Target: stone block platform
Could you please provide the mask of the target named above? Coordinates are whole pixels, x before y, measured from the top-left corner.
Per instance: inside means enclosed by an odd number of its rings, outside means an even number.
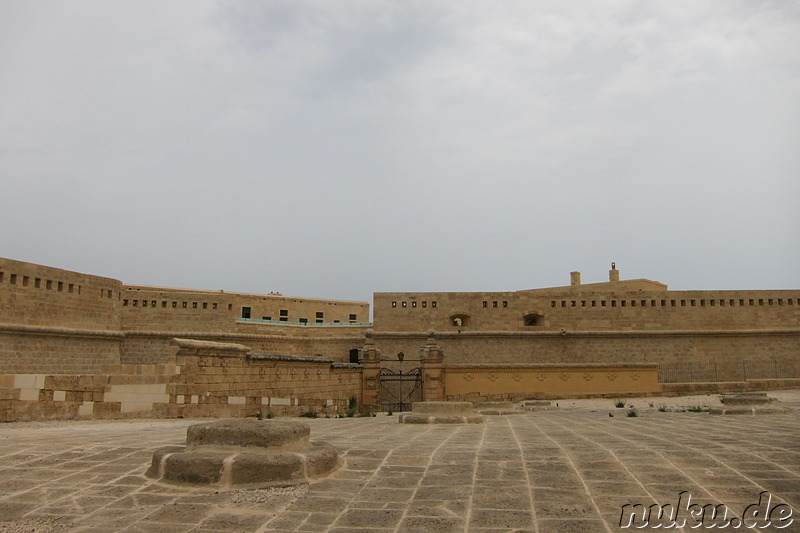
[[[414,402],[412,405],[412,412],[408,413],[403,413],[399,415],[399,422],[405,424],[479,424],[484,422],[483,416],[473,412],[473,405],[469,402],[438,402],[431,401],[427,402]]]
[[[310,532],[353,533],[360,531],[391,533],[610,532],[637,530],[618,527],[623,504],[677,504],[680,491],[689,491],[695,504],[726,504],[732,513],[739,513],[766,491],[772,496],[771,505],[787,504],[793,510],[794,523],[783,529],[737,529],[741,531],[797,531],[800,518],[800,404],[800,391],[780,391],[772,394],[793,411],[780,417],[716,417],[700,412],[664,412],[642,410],[639,417],[607,417],[607,411],[568,407],[565,399],[560,410],[507,417],[487,417],[485,424],[441,425],[397,424],[397,416],[307,420],[313,436],[338,448],[345,464],[323,480],[294,487],[227,491],[165,485],[144,476],[155,449],[181,442],[193,420],[155,420],[0,424],[0,532],[22,531],[214,533],[231,532]],[[687,525],[682,531],[709,531]]]
[[[339,466],[337,450],[333,446],[310,443],[310,426],[305,423],[287,420],[232,419],[198,424],[188,427],[185,446],[167,446],[156,450],[147,476],[167,482],[211,486],[222,488],[239,487],[261,487],[305,483],[329,473]]]

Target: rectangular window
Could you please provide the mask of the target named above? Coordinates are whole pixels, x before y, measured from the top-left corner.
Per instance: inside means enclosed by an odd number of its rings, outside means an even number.
[[[591,307],[596,307],[596,302],[597,301],[593,300],[591,302]]]
[[[401,304],[402,308],[406,308],[407,306],[407,302],[403,301]]]
[[[392,308],[396,308],[397,307],[397,303],[396,301],[392,301],[391,306]]]
[[[34,281],[34,287],[37,288],[41,288],[41,278],[35,278]]]
[[[661,307],[665,307],[666,305],[666,300],[661,300],[660,303]]]
[[[616,307],[617,302],[616,300],[612,300],[611,303],[611,307]]]
[[[356,321],[357,319],[357,314],[350,314],[349,316],[349,320],[352,321]]]
[[[497,308],[498,307],[498,303],[497,301],[493,301],[493,305],[492,306],[493,308]]]
[[[566,301],[564,300],[561,301],[561,306],[562,308],[566,307]]]
[[[138,301],[139,300],[135,299],[133,301],[133,306],[136,307],[138,306]]]
[[[507,301],[503,301],[502,303],[502,307],[505,308],[509,307],[508,306],[508,302]]]
[[[758,302],[759,306],[763,306],[764,305],[764,301],[763,299],[759,299]]]
[[[187,309],[188,307],[188,303],[186,301],[182,301],[184,302],[181,302],[182,306],[183,309]]]
[[[570,302],[570,306],[573,307],[577,306],[576,305],[576,300],[575,302],[574,300]]]
[[[340,322],[340,320],[334,320],[333,323],[335,324],[339,324]]]
[[[162,308],[167,308],[167,301],[162,301]]]
[[[744,299],[740,299],[739,301],[739,305],[742,306],[746,305],[745,304],[745,300]]]
[[[581,307],[586,307],[586,301],[581,301]]]
[[[152,300],[151,302],[151,306],[154,307],[156,307],[156,300]]]
[[[621,301],[621,306],[624,307],[626,307],[626,301],[624,300]]]
[[[113,295],[112,290],[107,290],[107,296],[108,298],[112,298]],[[61,286],[62,284],[60,283],[59,285]],[[59,290],[62,290],[60,287]]]
[[[556,307],[556,301],[551,301],[551,307],[554,308]]]
[[[427,301],[422,301],[422,308],[426,308],[427,306]]]
[[[641,302],[641,306],[644,307],[648,306],[647,305],[647,301],[646,300],[642,300]]]
[[[696,302],[693,298],[691,301],[690,299],[690,303],[692,307],[696,306]]]
[[[487,301],[483,301],[482,303],[482,307],[485,308],[489,307],[488,306],[488,302]]]
[[[308,319],[306,318],[299,318],[299,322],[303,324],[307,324],[308,323]]]
[[[715,306],[715,301],[716,300],[712,299],[710,301],[710,306],[713,306],[711,307]]]
[[[637,303],[635,300],[631,300],[631,307],[636,307]]]
[[[780,298],[777,300],[777,304],[779,305],[783,305],[783,300],[784,299]]]
[[[202,307],[203,309],[207,309],[208,308],[208,304],[207,302],[203,302]]]
[[[142,307],[147,307],[148,303],[148,301],[146,300],[142,300]]]
[[[670,303],[671,307],[676,307],[676,300],[671,300]]]
[[[215,302],[213,303],[212,304],[212,309],[216,310],[218,308],[218,304]]]
[[[262,316],[262,320],[269,321],[271,320],[271,317],[269,316]]]
[[[769,306],[773,305],[773,299],[769,298],[771,299],[768,299],[768,305],[771,305]]]
[[[124,299],[123,302],[123,306],[128,306],[128,299]]]
[[[249,319],[251,316],[251,308],[249,307],[242,307],[241,312],[241,318]]]
[[[324,316],[324,312],[316,312],[315,315],[317,319],[323,318]]]
[[[607,301],[603,300],[601,302],[601,307],[606,307],[607,305]]]
[[[53,285],[53,281],[51,280],[47,280],[46,283],[46,289],[48,290],[52,290]]]
[[[730,299],[729,302],[729,306],[733,306],[735,305],[735,301],[734,299]]]
[[[437,303],[436,301],[432,301],[431,304],[432,308],[436,308],[437,307]],[[800,299],[799,300],[800,302]]]
[[[681,300],[680,303],[681,301],[681,306],[684,307],[686,306],[686,300]]]
[[[416,306],[417,302],[415,301],[410,302],[412,303],[412,308],[416,308]]]
[[[3,282],[4,280],[5,273],[1,271],[0,272],[0,282]]]
[[[232,311],[233,307],[233,306],[234,305],[229,303],[227,307],[228,307],[228,311]]]
[[[27,287],[29,284],[29,276],[23,276],[23,286]]]
[[[281,317],[280,316],[279,321],[286,322],[288,321],[288,317]]]
[[[656,307],[657,305],[656,300],[651,300],[651,307]]]
[[[788,305],[793,305],[794,303],[793,299],[790,298],[788,299],[787,300]]]
[[[283,309],[279,311],[279,316],[284,317],[288,317],[288,310]]]
[[[749,299],[749,305],[752,306],[754,305],[754,299]]]

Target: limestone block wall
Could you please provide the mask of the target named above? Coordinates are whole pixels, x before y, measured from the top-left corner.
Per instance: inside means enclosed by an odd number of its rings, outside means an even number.
[[[0,374],[17,372],[36,373],[98,373],[104,365],[119,362],[121,336],[118,308],[122,286],[117,280],[0,258]]]
[[[176,350],[176,363],[180,369],[180,377],[170,387],[170,404],[166,413],[172,416],[274,416],[297,415],[311,411],[322,414],[336,414],[346,407],[351,397],[361,398],[361,366],[338,363],[328,358],[318,357],[257,354],[244,345],[182,339],[177,339],[172,343]]]
[[[597,291],[580,288],[545,289],[529,291],[485,293],[374,293],[374,319],[376,332],[402,332],[425,331],[431,327],[442,332],[509,331],[629,331],[720,330],[800,328],[800,290],[744,291],[681,291],[651,290],[631,291],[619,290],[619,282]]]
[[[554,363],[577,364],[657,363],[663,365],[692,362],[713,365],[717,370],[715,377],[707,373],[709,380],[739,380],[743,368],[779,369],[780,378],[800,377],[800,329],[786,330],[735,332],[726,331],[584,332],[543,332],[539,333],[487,332],[437,333],[437,340],[446,355],[447,365],[477,364],[545,364]],[[425,341],[426,334],[381,333],[375,332],[375,339],[386,358],[395,359],[397,353],[416,354]]]
[[[102,373],[92,375],[0,374],[0,421],[17,421],[51,419],[75,419],[146,417],[158,415],[158,405],[166,405],[170,399],[167,393],[168,383],[174,381],[175,365],[117,365],[108,365]]]
[[[662,391],[657,380],[657,364],[625,364],[603,365],[581,364],[577,365],[485,365],[447,366],[444,370],[444,396],[449,401],[516,401],[524,399],[540,399],[593,396],[619,396],[657,394]]]
[[[21,374],[0,374],[0,421],[17,421],[47,419],[118,418],[143,417],[226,417],[299,415],[311,411],[321,414],[335,415],[346,408],[351,397],[361,398],[361,366],[337,363],[328,358],[296,356],[260,355],[243,345],[192,340],[177,340],[172,345],[173,363],[158,365],[137,365],[117,364],[105,366],[102,373],[85,375]]]

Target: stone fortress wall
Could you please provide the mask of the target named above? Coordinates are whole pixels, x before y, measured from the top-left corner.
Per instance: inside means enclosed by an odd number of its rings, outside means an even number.
[[[117,280],[7,259],[0,258],[0,373],[63,374],[99,373],[108,364],[171,364],[170,340],[175,337],[224,342],[239,342],[257,351],[269,354],[318,355],[349,363],[351,350],[357,350],[362,344],[369,317],[369,303],[285,297],[277,294],[263,295],[125,285]],[[271,315],[275,320],[262,320]]]
[[[571,286],[511,292],[443,293],[374,293],[375,339],[386,355],[413,353],[424,340],[427,328],[437,329],[437,339],[446,354],[449,365],[568,363],[572,364],[615,363],[658,363],[663,381],[733,381],[752,378],[800,377],[800,290],[738,291],[669,291],[665,284],[648,280],[619,281],[619,271],[612,267],[608,282],[581,285],[579,273],[573,272]]]
[[[571,286],[511,292],[445,293],[375,293],[373,327],[369,322],[369,303],[129,285],[117,280],[0,258],[0,419],[143,416],[252,416],[277,410],[297,414],[299,409],[341,409],[350,397],[377,400],[382,368],[418,366],[431,349],[445,358],[423,364],[425,390],[444,399],[509,400],[531,397],[557,397],[561,394],[615,395],[796,386],[800,381],[800,291],[669,291],[665,284],[648,280],[619,280],[619,271],[612,267],[608,283],[580,284],[580,273],[572,273]],[[208,350],[176,364],[175,339],[187,350]],[[239,356],[231,358],[228,353],[233,345]]]

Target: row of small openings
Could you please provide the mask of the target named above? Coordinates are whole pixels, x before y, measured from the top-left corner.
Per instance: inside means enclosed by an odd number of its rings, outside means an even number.
[[[413,300],[412,299],[411,304],[412,309],[417,307],[417,301]],[[430,301],[432,309],[437,307],[437,301]],[[392,301],[391,308],[398,308],[397,301]],[[421,308],[427,308],[427,301],[421,301]],[[404,308],[408,307],[406,301],[401,301],[401,307]]]
[[[599,300],[560,300],[560,307],[599,307],[607,307],[610,301],[610,307],[634,307],[697,307],[708,307],[761,306],[784,305],[784,300],[787,305],[795,305],[795,299],[773,298],[765,299],[712,299],[650,300]],[[553,300],[550,306],[554,308],[559,306],[559,301]],[[800,305],[800,298],[797,298],[797,305]]]
[[[487,301],[483,301],[482,303],[482,307],[484,308],[488,308],[489,306],[489,302]],[[498,301],[492,301],[492,308],[498,308]],[[502,308],[507,308],[508,306],[508,302],[506,301],[502,301]]]
[[[37,277],[33,277],[33,284],[34,288],[42,288],[42,281],[44,281],[44,288],[47,290],[56,290],[59,292],[64,292],[65,288],[69,294],[75,293],[75,289],[77,288],[77,294],[81,294],[81,285],[76,285],[72,283],[65,284],[63,281],[57,281],[44,279]],[[17,285],[20,277],[14,273],[9,273],[9,283],[13,285]],[[21,281],[21,285],[24,287],[30,287],[31,277],[23,274]],[[0,271],[0,283],[5,282],[5,272]],[[108,298],[112,298],[111,290],[108,290]],[[105,296],[103,290],[101,290],[101,297]]]
[[[288,310],[282,308],[279,312],[279,321],[284,322],[288,322]],[[251,307],[242,307],[241,312],[241,317],[247,319],[251,318]],[[321,324],[324,323],[324,312],[318,311],[315,314],[315,323]],[[349,314],[349,322],[357,322],[357,314]],[[297,322],[304,323],[308,323],[308,318],[299,318]],[[272,320],[272,316],[262,316],[262,320]],[[334,320],[333,323],[340,323],[340,320]]]
[[[180,302],[176,301],[171,301],[171,306],[169,301],[162,300],[160,303],[161,308],[165,309],[169,308],[178,309],[176,308],[188,309],[190,302],[191,304],[191,308],[196,309],[200,308],[205,309],[209,308],[209,302],[191,302],[184,301]],[[140,300],[136,299],[131,300],[127,299],[123,299],[122,306],[127,306],[147,308],[147,307],[158,308],[158,300],[147,300],[143,299],[140,306]],[[215,310],[218,309],[218,303],[212,301],[211,305],[211,309]],[[228,304],[228,311],[232,310],[232,304]]]

